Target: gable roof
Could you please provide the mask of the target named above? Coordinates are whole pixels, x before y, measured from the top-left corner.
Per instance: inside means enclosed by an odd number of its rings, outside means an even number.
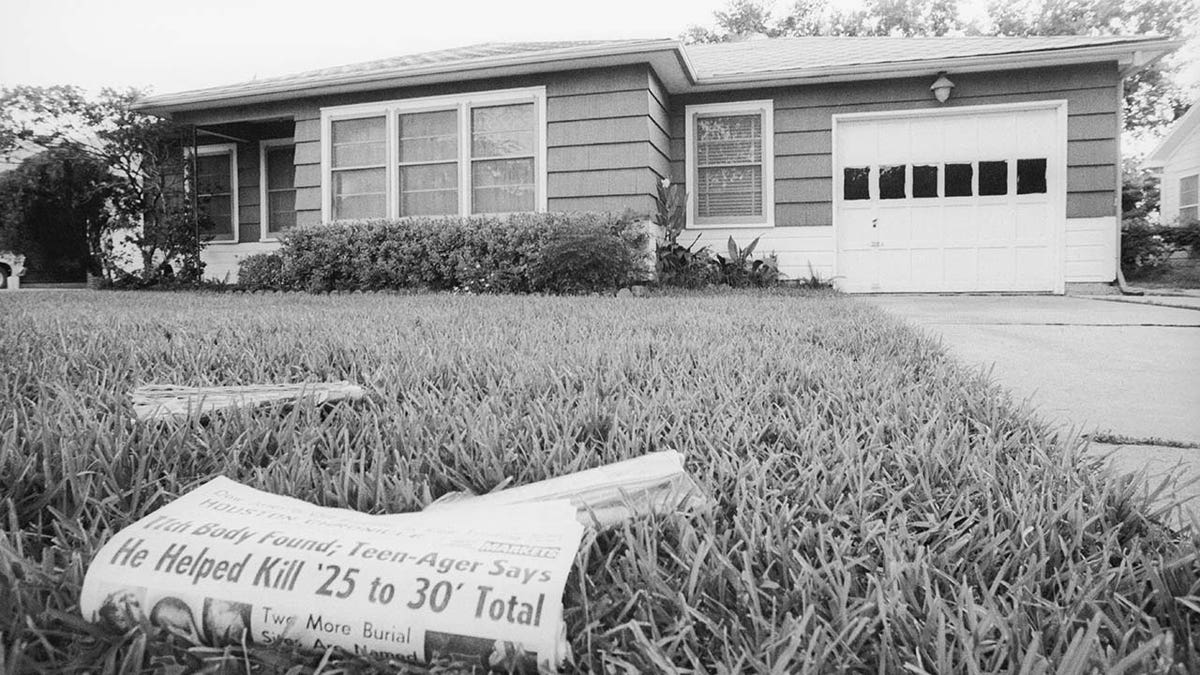
[[[1200,126],[1200,105],[1193,104],[1183,116],[1173,122],[1167,134],[1147,156],[1144,165],[1149,168],[1160,168],[1168,162],[1175,151],[1191,133],[1195,132]]]
[[[794,70],[799,63],[811,69],[882,64],[892,64],[985,56],[1026,55],[1041,53],[1055,53],[1085,47],[1136,44],[1159,39],[1153,36],[1043,36],[1039,37],[815,37],[749,40],[738,42],[686,45],[685,49],[701,80],[719,78],[723,76],[768,73]]]
[[[1054,37],[944,37],[918,38],[866,37],[817,37],[762,39],[728,43],[687,45],[671,39],[489,43],[408,55],[147,98],[137,106],[142,110],[162,113],[345,92],[477,78],[538,73],[648,62],[671,93],[934,73],[951,68],[959,72],[1116,61],[1129,68],[1138,68],[1176,48],[1179,43],[1156,36],[1058,36]]]

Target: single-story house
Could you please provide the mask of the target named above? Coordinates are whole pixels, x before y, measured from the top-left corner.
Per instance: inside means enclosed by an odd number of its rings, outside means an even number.
[[[1144,164],[1160,177],[1160,220],[1165,225],[1183,224],[1200,220],[1200,106],[1193,105],[1187,112],[1173,123],[1167,134],[1147,157]]]
[[[686,187],[688,232],[681,239],[722,247],[730,235],[743,245],[760,236],[759,252],[776,252],[782,273],[796,279],[814,272],[851,292],[1063,292],[1070,282],[1111,282],[1116,276],[1119,228],[1122,79],[1178,46],[1158,37],[1071,37],[801,38],[686,45],[674,40],[483,44],[149,98],[139,108],[196,126],[198,191],[208,205],[216,239],[204,252],[210,276],[234,274],[239,256],[272,248],[287,227],[352,218],[527,211],[603,210],[653,212],[656,186],[663,178]]]

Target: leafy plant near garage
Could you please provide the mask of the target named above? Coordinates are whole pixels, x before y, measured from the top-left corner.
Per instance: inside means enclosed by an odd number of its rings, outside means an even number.
[[[780,279],[777,264],[774,255],[758,259],[751,257],[761,238],[756,238],[746,247],[740,248],[731,235],[727,243],[728,257],[716,255],[716,264],[719,282],[735,288],[748,287],[762,287],[772,285]]]
[[[698,235],[687,247],[678,242],[686,224],[686,193],[681,186],[673,185],[665,178],[657,186],[654,222],[661,229],[662,237],[656,247],[656,270],[658,283],[665,286],[684,288],[700,288],[715,282],[714,257],[705,245],[697,249]]]

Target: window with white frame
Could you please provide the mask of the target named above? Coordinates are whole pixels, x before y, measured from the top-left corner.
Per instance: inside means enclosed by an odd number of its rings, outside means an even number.
[[[197,146],[195,154],[195,174],[197,217],[198,227],[201,235],[210,241],[221,242],[237,242],[238,221],[237,212],[237,148],[235,144]]]
[[[261,209],[260,213],[262,222],[261,239],[268,240],[275,238],[296,224],[294,170],[295,146],[291,139],[284,140],[269,140],[260,142],[261,153],[260,162]]]
[[[1180,224],[1187,224],[1200,218],[1200,174],[1180,178],[1179,192],[1179,218]]]
[[[545,96],[543,87],[327,108],[322,111],[325,145],[323,153],[326,181],[324,208],[326,220],[534,211],[545,210]]]
[[[688,206],[689,225],[697,227],[770,226],[773,221],[773,101],[768,100],[734,103],[686,106],[686,160],[690,198]]]

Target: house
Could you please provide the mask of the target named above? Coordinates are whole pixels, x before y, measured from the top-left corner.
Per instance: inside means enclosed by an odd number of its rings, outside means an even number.
[[[1200,149],[1200,107],[1193,105],[1184,115],[1173,123],[1167,134],[1147,157],[1145,165],[1160,176],[1160,217],[1163,224],[1183,224],[1200,220]]]
[[[796,278],[815,272],[851,292],[1064,292],[1068,283],[1113,281],[1117,263],[1122,80],[1178,45],[1158,37],[801,38],[686,46],[673,40],[483,44],[149,98],[140,109],[196,126],[198,191],[212,218],[214,242],[204,251],[210,276],[234,274],[239,256],[274,248],[277,235],[291,226],[352,218],[536,210],[653,210],[656,185],[662,178],[687,187],[687,238],[720,247],[731,236],[743,244],[761,236],[759,251],[775,251],[783,274]]]

